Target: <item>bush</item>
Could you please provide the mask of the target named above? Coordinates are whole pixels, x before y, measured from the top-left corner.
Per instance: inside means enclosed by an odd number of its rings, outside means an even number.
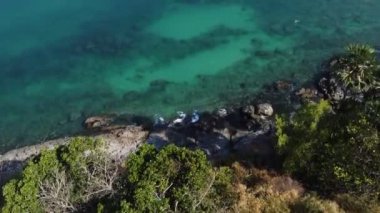
[[[114,183],[118,174],[118,170],[116,166],[106,155],[103,149],[103,143],[89,138],[75,138],[69,144],[50,151],[44,151],[38,156],[30,161],[24,170],[21,179],[17,180],[13,180],[6,184],[3,189],[3,195],[5,200],[5,204],[2,210],[4,212],[57,212],[77,211],[86,203],[93,199],[96,199],[114,193]]]
[[[234,212],[290,212],[290,205],[302,197],[304,190],[302,186],[296,181],[287,176],[281,176],[275,173],[272,173],[265,170],[260,170],[250,166],[246,167],[238,163],[234,163],[232,167],[234,174],[234,183],[236,192],[240,197],[234,205]]]
[[[343,212],[336,203],[331,201],[319,199],[319,198],[315,196],[308,195],[296,202],[292,207],[292,212],[297,213],[306,213],[304,212],[313,213],[338,213]]]
[[[326,103],[323,101],[316,105],[308,105],[299,110],[291,120],[284,119],[278,127],[277,133],[280,138],[286,138],[286,143],[282,142],[279,147],[285,157],[284,168],[286,171],[296,175],[305,181],[311,187],[324,193],[329,193],[350,192],[358,194],[370,194],[375,197],[379,196],[380,188],[380,184],[378,181],[380,178],[380,142],[376,123],[373,123],[364,109],[365,105],[352,102],[347,102],[342,104],[342,108],[334,113],[329,113]]]
[[[286,157],[283,164],[286,171],[291,172],[295,172],[302,168],[306,167],[315,153],[314,152],[314,146],[320,142],[320,135],[321,133],[318,128],[321,119],[331,111],[331,107],[327,101],[322,101],[317,104],[312,104],[306,105],[297,112],[290,120],[279,116],[276,117],[276,134],[278,138],[278,144],[277,146],[279,153],[284,154]]]
[[[233,201],[234,197],[230,192],[229,185],[232,175],[229,169],[225,168],[217,169],[213,169],[209,163],[204,153],[200,151],[194,151],[170,145],[158,151],[152,146],[148,145],[143,145],[137,152],[129,157],[126,163],[126,173],[123,179],[121,192],[124,198],[120,205],[122,212],[168,212],[172,211],[177,212],[197,212],[202,211],[211,212],[223,209],[229,207]]]
[[[380,212],[380,203],[377,199],[370,198],[363,196],[357,197],[359,196],[354,196],[347,194],[339,194],[341,195],[337,195],[335,199],[336,201],[344,211],[354,213],[373,213]]]

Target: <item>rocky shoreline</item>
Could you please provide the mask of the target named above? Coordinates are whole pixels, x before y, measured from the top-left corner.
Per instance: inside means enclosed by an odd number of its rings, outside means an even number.
[[[187,115],[179,122],[175,122],[178,118],[168,122],[161,118],[151,119],[137,116],[127,119],[115,116],[96,116],[88,118],[84,121],[85,132],[79,135],[91,136],[104,141],[106,145],[106,150],[113,158],[124,159],[140,145],[145,142],[154,145],[159,148],[171,143],[184,147],[201,149],[214,161],[222,161],[234,155],[254,157],[259,164],[275,166],[274,132],[274,108],[270,102],[259,100],[255,103],[250,103],[218,109],[212,112],[197,112],[197,121],[192,120],[194,114]],[[51,149],[68,143],[72,137],[66,137],[47,141],[40,144],[28,146],[12,150],[0,155],[0,185],[20,172],[28,159],[38,155],[42,150]],[[294,87],[290,82],[280,81],[265,90],[272,95],[266,93],[262,96],[271,97],[281,97],[281,99],[277,98],[276,103],[280,105],[287,103],[295,93]],[[298,95],[303,96],[306,92]]]
[[[94,138],[104,141],[105,145],[106,152],[114,159],[122,159],[126,157],[129,153],[137,149],[138,145],[145,141],[148,135],[148,132],[137,126],[125,126],[109,131],[99,132],[93,135]],[[0,156],[0,185],[4,184],[8,180],[21,172],[23,167],[27,161],[37,155],[43,150],[50,150],[55,148],[66,144],[70,142],[73,137],[66,137],[47,141],[40,144],[28,146],[12,150]]]
[[[212,112],[196,112],[191,113],[179,112],[177,118],[166,119],[158,116],[154,119],[147,118],[142,116],[134,116],[126,118],[121,116],[96,116],[87,118],[84,122],[85,131],[80,135],[91,136],[104,141],[106,145],[106,150],[112,158],[120,160],[125,159],[129,153],[134,151],[143,143],[148,143],[160,148],[171,143],[192,149],[200,149],[204,151],[212,162],[223,162],[237,157],[241,159],[248,158],[253,161],[259,166],[276,167],[278,162],[275,147],[275,114],[287,114],[291,116],[303,103],[316,102],[322,99],[328,99],[332,103],[348,97],[357,99],[361,97],[360,93],[353,94],[337,81],[333,76],[329,75],[329,68],[334,65],[336,59],[332,59],[324,64],[324,68],[315,82],[311,82],[298,87],[294,82],[284,80],[276,82],[264,88],[261,94],[257,95],[254,101],[246,101],[233,106],[216,109]],[[20,172],[28,159],[38,155],[43,149],[51,149],[68,143],[72,137],[68,137],[47,141],[43,143],[12,150],[0,156],[0,185]]]

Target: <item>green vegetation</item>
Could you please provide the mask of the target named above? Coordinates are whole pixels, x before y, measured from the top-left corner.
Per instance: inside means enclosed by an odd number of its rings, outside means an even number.
[[[100,141],[96,141],[89,138],[78,138],[71,141],[68,146],[63,146],[51,151],[43,151],[41,155],[30,161],[24,170],[21,179],[17,180],[13,180],[4,186],[3,193],[5,200],[5,205],[2,210],[4,213],[8,212],[12,213],[17,212],[50,212],[73,211],[79,210],[78,204],[87,202],[95,198],[107,195],[113,192],[113,185],[117,172],[117,165],[111,162],[102,149],[103,145]]]
[[[128,212],[132,210],[139,212],[198,212],[202,211],[211,212],[215,212],[219,210],[228,208],[231,204],[233,196],[229,191],[229,184],[231,181],[231,172],[226,168],[213,169],[207,160],[205,154],[200,151],[192,151],[172,145],[166,147],[158,152],[154,147],[146,145],[140,148],[138,152],[134,154],[127,160],[126,167],[127,171],[121,182],[123,187],[124,198],[122,202],[122,212]]]
[[[319,103],[305,106],[291,119],[287,120],[285,125],[282,117],[277,119],[283,126],[278,126],[278,136],[283,141],[279,147],[285,156],[284,165],[285,170],[300,177],[309,183],[312,187],[325,193],[338,192],[348,192],[360,194],[370,194],[374,196],[379,196],[380,188],[380,184],[378,181],[380,177],[380,154],[379,150],[380,146],[379,133],[376,124],[371,122],[367,115],[363,113],[357,105],[350,107],[331,113],[326,100]]]
[[[4,188],[5,203],[1,212],[142,212],[313,212],[362,212],[376,212],[380,207],[376,202],[365,198],[346,194],[337,196],[334,200],[326,200],[314,194],[308,194],[301,184],[288,176],[281,176],[276,173],[258,169],[250,164],[235,163],[228,167],[212,167],[203,152],[190,150],[170,145],[159,151],[149,145],[144,145],[134,154],[129,157],[122,169],[118,170],[117,163],[104,160],[103,155],[102,143],[88,138],[79,138],[72,141],[69,145],[57,148],[56,150],[43,152],[40,156],[32,160],[25,169],[22,178],[9,182]]]
[[[371,47],[367,45],[354,44],[347,46],[345,55],[337,59],[336,63],[333,66],[333,73],[348,89],[352,89],[358,92],[368,91],[374,87],[378,86],[379,80],[379,65],[376,58],[375,50]]]
[[[324,194],[343,193],[350,193],[380,198],[380,151],[379,128],[379,102],[374,94],[374,88],[376,93],[376,81],[375,77],[379,72],[373,49],[364,45],[352,45],[347,48],[347,55],[339,59],[332,72],[338,75],[348,88],[362,92],[365,97],[364,101],[347,100],[340,102],[338,107],[332,108],[327,100],[314,104],[304,105],[292,118],[280,117],[276,118],[277,125],[278,149],[284,157],[284,170],[299,177],[312,188]]]
[[[193,151],[171,145],[166,147],[160,151],[149,145],[142,146],[139,151],[129,157],[122,171],[118,169],[118,164],[105,155],[102,143],[88,138],[77,138],[67,145],[51,151],[45,151],[39,156],[31,161],[25,168],[21,179],[11,181],[3,187],[5,202],[2,212],[69,212],[94,210],[94,206],[98,207],[98,212],[139,212],[197,212],[201,211],[212,212],[230,208],[234,199],[234,194],[231,190],[231,171],[227,168],[213,168],[206,158],[205,154],[200,151]]]
[[[337,69],[332,70],[347,87],[362,92],[365,98],[360,100],[347,99],[333,105],[327,100],[306,104],[290,116],[276,116],[276,130],[278,155],[282,158],[282,167],[280,171],[269,171],[257,168],[249,161],[231,163],[226,166],[212,165],[201,150],[191,150],[170,145],[158,150],[152,146],[144,144],[124,161],[119,162],[107,155],[104,143],[88,138],[76,138],[67,145],[48,151],[44,151],[28,163],[19,179],[10,180],[3,188],[3,213],[43,212],[197,212],[353,212],[380,212],[380,142],[379,138],[380,116],[380,102],[377,97],[377,78],[379,74],[372,50],[366,46],[349,46],[347,55],[339,59]]]

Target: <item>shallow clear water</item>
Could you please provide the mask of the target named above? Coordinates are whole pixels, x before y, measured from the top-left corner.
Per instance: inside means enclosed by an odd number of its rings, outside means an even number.
[[[317,0],[313,1],[297,0],[236,0],[224,1],[190,0],[186,1],[164,0],[80,0],[72,1],[50,0],[2,0],[0,4],[0,152],[16,146],[34,143],[48,138],[71,134],[81,129],[81,122],[87,116],[103,113],[129,113],[150,116],[156,113],[168,116],[179,110],[206,110],[239,100],[247,96],[254,96],[264,85],[279,79],[288,79],[301,82],[307,80],[316,72],[321,61],[341,51],[342,47],[352,42],[365,42],[376,46],[380,45],[380,2],[375,0]]]

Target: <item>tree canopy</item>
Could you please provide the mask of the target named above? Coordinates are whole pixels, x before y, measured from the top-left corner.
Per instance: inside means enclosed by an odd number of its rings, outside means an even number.
[[[113,193],[114,190],[113,185],[117,175],[117,168],[105,154],[103,149],[103,142],[88,138],[75,138],[66,146],[62,146],[52,150],[45,150],[38,156],[30,161],[24,170],[21,178],[12,180],[3,187],[3,195],[5,202],[2,212],[6,213],[29,212],[67,212],[78,211],[83,207],[81,204],[100,197]]]
[[[355,44],[350,44],[346,49],[346,53],[342,56],[338,58],[336,62],[332,67],[333,74],[349,89],[359,92],[365,92],[373,88],[378,85],[379,81],[378,77],[379,75],[379,65],[376,59],[375,49],[367,45]]]
[[[332,113],[328,104],[325,100],[319,103],[307,105],[300,109],[292,119],[277,118],[277,132],[279,140],[279,148],[285,157],[284,164],[284,169],[289,172],[297,175],[310,184],[310,186],[326,193],[337,192],[346,192],[379,196],[380,188],[379,179],[380,181],[380,144],[378,127],[365,112],[364,107],[356,103],[350,102],[344,103],[345,107]]]

